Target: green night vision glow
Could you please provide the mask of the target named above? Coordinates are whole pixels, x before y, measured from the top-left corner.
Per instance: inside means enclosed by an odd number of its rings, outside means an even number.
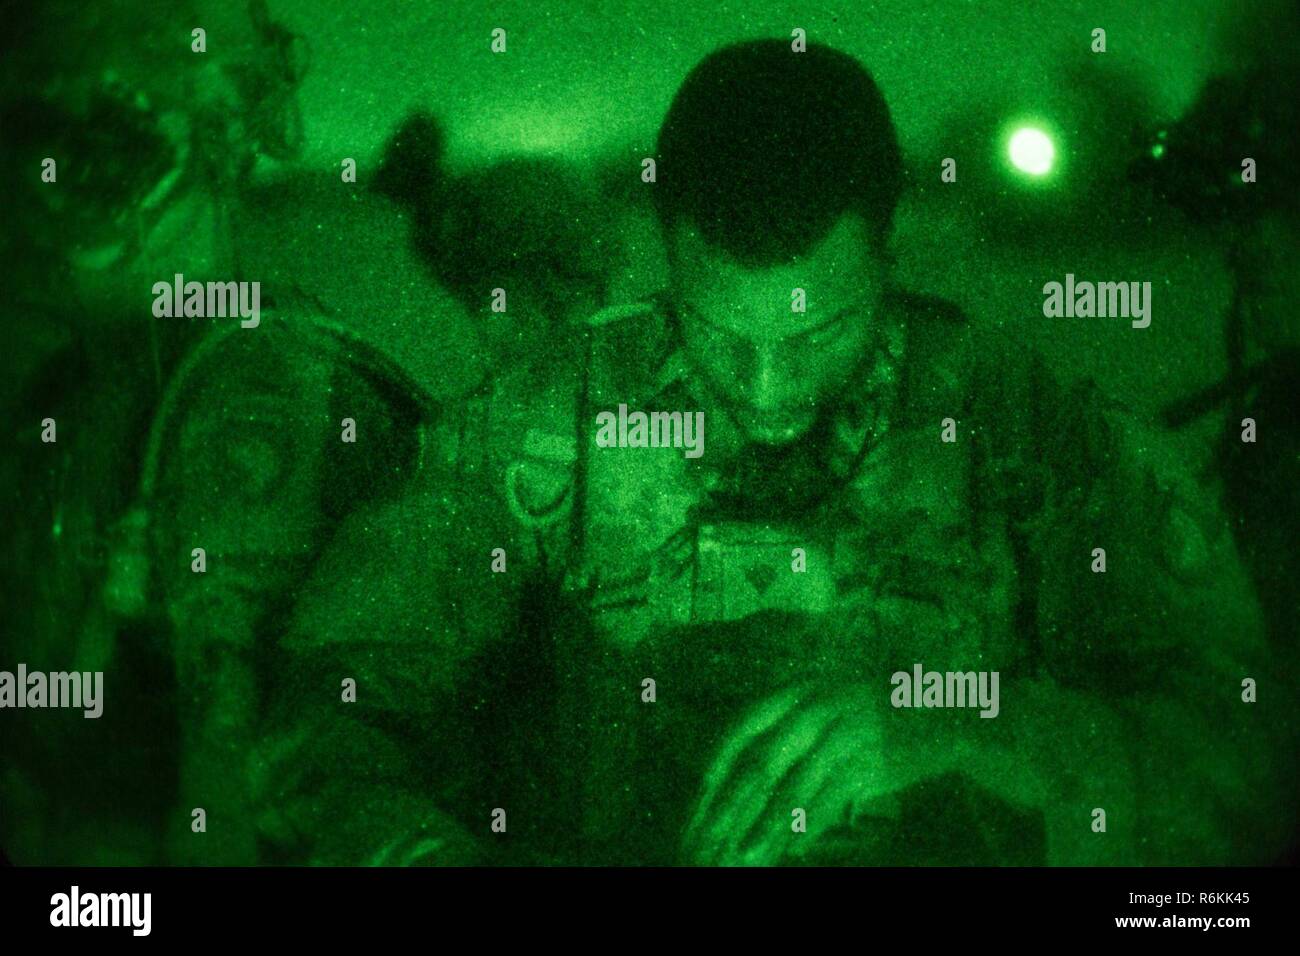
[[[1028,175],[1038,177],[1046,175],[1053,167],[1055,159],[1055,147],[1050,137],[1042,130],[1032,127],[1024,127],[1015,131],[1010,138],[1008,146],[1009,158],[1016,169]]]

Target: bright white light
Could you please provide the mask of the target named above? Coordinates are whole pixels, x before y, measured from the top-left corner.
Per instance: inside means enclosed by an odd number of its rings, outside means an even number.
[[[1042,131],[1035,128],[1028,127],[1017,130],[1011,137],[1009,143],[1009,154],[1012,164],[1021,171],[1033,176],[1043,176],[1051,170],[1055,156],[1054,146],[1050,138]]]

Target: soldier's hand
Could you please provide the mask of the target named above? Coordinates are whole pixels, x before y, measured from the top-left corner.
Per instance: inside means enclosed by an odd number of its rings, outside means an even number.
[[[1022,680],[1004,688],[1000,716],[985,720],[969,709],[894,709],[889,706],[889,685],[857,684],[831,689],[791,688],[769,698],[744,717],[725,740],[709,771],[682,845],[685,861],[706,865],[770,865],[806,854],[829,832],[851,829],[858,818],[898,819],[900,792],[924,780],[956,772],[1016,811],[1042,813],[1048,863],[1077,865],[1131,862],[1135,824],[1134,783],[1125,752],[1123,726],[1111,710],[1093,698],[1046,681]],[[1097,809],[1105,811],[1106,830],[1097,830]]]
[[[811,843],[827,830],[849,821],[855,807],[909,783],[923,773],[938,772],[939,767],[898,768],[888,760],[878,699],[887,702],[887,694],[863,684],[832,691],[801,687],[786,689],[750,711],[730,733],[706,776],[704,790],[687,829],[683,845],[685,860],[702,865],[762,865],[774,863],[796,846],[795,840]],[[796,811],[802,811],[806,832],[795,832]]]

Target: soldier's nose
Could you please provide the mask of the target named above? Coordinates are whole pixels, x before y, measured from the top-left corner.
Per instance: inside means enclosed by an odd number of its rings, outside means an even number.
[[[751,401],[755,408],[761,410],[779,407],[781,403],[781,388],[780,363],[775,351],[769,348],[758,351],[752,385]]]

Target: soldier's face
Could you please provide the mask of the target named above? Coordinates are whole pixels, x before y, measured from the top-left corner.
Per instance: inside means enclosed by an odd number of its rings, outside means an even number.
[[[792,263],[766,268],[747,268],[706,245],[690,225],[677,226],[669,240],[673,295],[682,326],[687,357],[714,397],[748,440],[777,446],[797,439],[815,423],[820,405],[833,401],[868,350],[877,332],[875,326],[885,272],[884,261],[875,253],[866,222],[857,215],[846,214],[818,245]]]

